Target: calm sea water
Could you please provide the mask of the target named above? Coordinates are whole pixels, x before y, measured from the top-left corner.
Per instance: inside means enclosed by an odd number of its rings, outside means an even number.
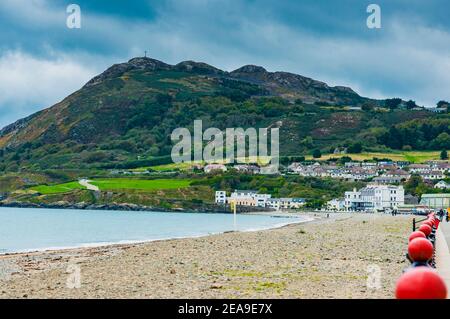
[[[208,214],[116,211],[47,209],[7,208],[2,207],[0,211],[0,254],[8,253],[50,249],[90,246],[97,246],[114,243],[128,243],[164,239],[200,236],[234,230],[233,214]],[[263,215],[237,215],[236,221],[237,231],[247,231],[271,228],[307,220],[306,218],[274,217]]]

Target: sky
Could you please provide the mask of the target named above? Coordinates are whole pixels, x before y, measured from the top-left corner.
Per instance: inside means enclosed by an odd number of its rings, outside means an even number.
[[[147,52],[150,57],[173,64],[186,60],[206,62],[229,72],[245,64],[261,65],[270,71],[286,71],[303,75],[334,85],[350,86],[361,95],[374,98],[398,97],[415,100],[419,105],[434,106],[438,100],[450,100],[450,13],[448,0],[343,0],[335,1],[313,0],[117,0],[103,1],[99,0],[0,0],[0,127],[54,104],[80,88],[91,78],[113,64],[123,62]],[[381,29],[367,28],[367,6],[374,3],[381,7]],[[78,4],[81,10],[81,28],[68,29],[66,22],[69,15],[66,10],[69,4]]]

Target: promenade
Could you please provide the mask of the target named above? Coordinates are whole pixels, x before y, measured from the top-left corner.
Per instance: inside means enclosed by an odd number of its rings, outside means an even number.
[[[438,230],[436,234],[436,266],[439,273],[444,279],[446,283],[447,287],[450,287],[450,252],[449,248],[450,240],[450,222],[448,223],[444,220],[440,225]]]

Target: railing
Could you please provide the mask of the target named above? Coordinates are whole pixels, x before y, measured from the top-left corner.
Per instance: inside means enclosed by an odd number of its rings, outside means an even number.
[[[416,220],[416,218],[413,218],[412,226],[413,232],[416,231],[416,224],[424,221],[428,220],[428,218],[425,218],[420,220]]]
[[[433,246],[433,253],[432,258],[425,263],[426,262],[421,262],[413,261],[409,255],[409,253],[407,253],[407,258],[411,263],[413,268],[414,267],[421,266],[425,266],[427,265],[433,267],[431,268],[436,268],[435,253],[435,248],[436,234],[437,228],[435,222],[431,227],[431,233],[426,236]],[[417,227],[418,224],[429,220],[429,217],[418,220],[415,219],[417,218],[413,218],[412,225],[413,232],[418,230],[421,226]],[[437,218],[441,223],[441,218],[440,220],[438,216]]]

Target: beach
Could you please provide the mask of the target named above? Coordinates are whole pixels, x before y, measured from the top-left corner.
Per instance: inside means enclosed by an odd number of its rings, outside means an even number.
[[[317,219],[311,222],[291,225],[275,229],[250,232],[232,232],[202,237],[156,241],[144,243],[18,254],[0,256],[0,298],[392,298],[396,280],[408,265],[405,255],[412,217],[368,214],[331,214],[329,219],[325,214],[309,214]],[[374,269],[378,270],[376,284],[366,284]],[[79,288],[71,286],[70,279],[79,271]]]

